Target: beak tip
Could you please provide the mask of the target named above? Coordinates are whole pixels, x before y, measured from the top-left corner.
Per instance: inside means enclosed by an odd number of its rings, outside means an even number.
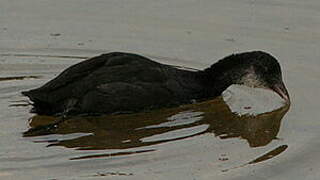
[[[290,97],[288,92],[284,84],[283,83],[279,83],[279,84],[274,85],[272,89],[283,99],[285,100],[286,104],[290,104],[291,103],[290,101]]]

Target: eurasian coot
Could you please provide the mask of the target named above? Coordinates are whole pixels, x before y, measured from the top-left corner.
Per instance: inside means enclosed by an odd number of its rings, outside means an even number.
[[[172,66],[159,63],[142,56],[130,53],[116,52],[101,55],[81,62],[68,68],[55,78],[39,88],[22,92],[33,101],[33,112],[40,114],[50,115],[63,114],[104,114],[141,112],[156,109],[177,106],[183,104],[187,104],[196,101],[201,101],[219,96],[227,88],[233,84],[241,84],[252,87],[265,88],[273,90],[289,103],[289,96],[282,79],[280,66],[276,59],[271,55],[265,52],[259,51],[252,51],[228,56],[209,67],[203,70],[197,71],[192,71],[180,69]]]

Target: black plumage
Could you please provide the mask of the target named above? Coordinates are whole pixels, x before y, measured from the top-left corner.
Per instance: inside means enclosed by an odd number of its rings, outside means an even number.
[[[176,106],[190,103],[194,101],[201,101],[218,96],[228,87],[232,84],[242,84],[254,87],[270,88],[274,90],[288,101],[289,97],[282,81],[280,66],[276,59],[269,54],[261,51],[248,52],[232,55],[222,59],[205,70],[193,71],[180,69],[172,66],[159,63],[142,56],[129,53],[115,52],[101,55],[81,62],[68,68],[55,78],[39,88],[22,92],[33,101],[33,111],[39,114],[53,115],[58,114],[103,114],[126,113],[141,112],[156,109]],[[273,88],[277,85],[278,89]]]

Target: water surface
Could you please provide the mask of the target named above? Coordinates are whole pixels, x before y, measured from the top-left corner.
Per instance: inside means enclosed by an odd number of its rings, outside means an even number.
[[[61,1],[39,0],[20,1],[2,0],[0,4],[1,25],[0,30],[0,144],[0,179],[174,179],[244,179],[248,180],[283,179],[316,179],[320,176],[319,133],[319,102],[320,32],[320,4],[318,0],[301,1],[295,0],[265,1],[243,0],[218,0],[214,1],[174,0],[155,1],[139,0],[127,1],[111,0],[107,2],[98,0],[69,0]],[[66,120],[57,127],[44,132],[35,131],[30,134],[23,134],[33,127],[53,123],[60,119],[39,116],[29,113],[30,107],[26,98],[21,95],[20,91],[38,87],[54,77],[67,67],[89,57],[112,51],[124,51],[142,54],[164,63],[200,69],[208,66],[219,59],[232,53],[251,50],[263,50],[269,52],[279,59],[283,72],[284,80],[291,97],[292,104],[289,109],[285,107],[256,117],[235,117],[221,100],[217,99],[200,104],[133,116],[118,116],[93,118],[83,117],[76,117]]]

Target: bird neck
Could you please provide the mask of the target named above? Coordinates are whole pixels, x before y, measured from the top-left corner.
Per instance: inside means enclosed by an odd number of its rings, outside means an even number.
[[[199,76],[200,80],[202,83],[204,88],[203,89],[205,96],[210,97],[216,97],[221,95],[223,91],[227,89],[228,87],[234,83],[234,76],[232,76],[232,73],[227,71],[223,73],[218,73],[220,72],[215,71],[215,69],[211,67],[208,68],[203,70],[204,71],[199,71]]]

